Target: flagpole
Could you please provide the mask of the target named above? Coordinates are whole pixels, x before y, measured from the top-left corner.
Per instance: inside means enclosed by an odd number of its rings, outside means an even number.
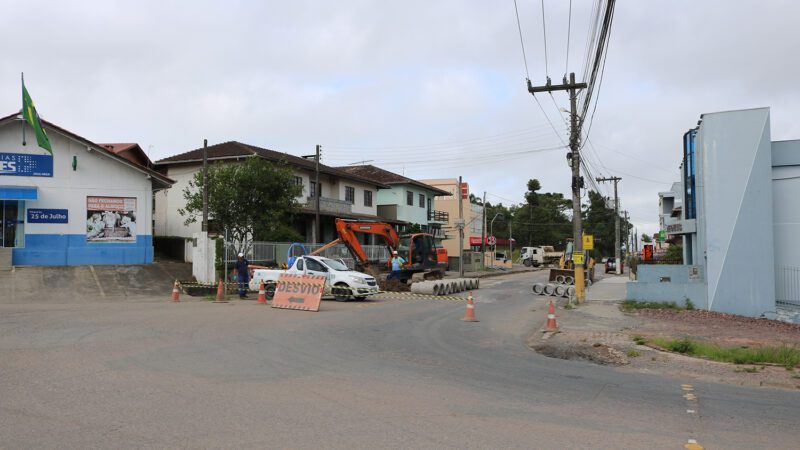
[[[25,130],[25,114],[24,109],[25,105],[24,96],[24,72],[21,72],[21,83],[22,87],[21,91],[22,95],[22,107],[21,111],[22,115],[22,145],[26,147]]]

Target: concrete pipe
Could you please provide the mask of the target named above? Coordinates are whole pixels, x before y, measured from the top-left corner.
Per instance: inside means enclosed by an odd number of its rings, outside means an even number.
[[[451,281],[452,287],[452,293],[457,293],[461,291],[462,290],[461,285],[461,281],[460,279],[456,279]]]
[[[477,278],[475,280],[475,289],[479,289],[480,287],[480,280],[481,279]]]
[[[544,284],[542,283],[535,283],[532,288],[534,294],[541,295],[543,294],[544,286]]]
[[[472,290],[476,288],[476,280],[474,279],[467,279],[467,282],[470,290]]]
[[[430,295],[434,293],[434,284],[427,282],[423,282],[417,283],[412,284],[410,289],[412,293],[423,294]]]
[[[460,291],[459,287],[459,283],[456,281],[451,281],[450,284],[450,293],[453,294],[457,293]]]
[[[555,286],[556,285],[550,284],[549,283],[544,286],[543,291],[545,295],[552,295],[554,294]]]
[[[565,276],[563,275],[557,275],[555,278],[556,283],[561,284],[565,283]]]
[[[440,289],[440,295],[449,295],[451,292],[450,282],[443,282]]]
[[[437,280],[438,281],[433,281],[434,285],[436,286],[435,289],[436,295],[444,295],[445,287],[445,283]]]
[[[586,287],[588,287],[592,286],[593,282],[589,279],[588,278],[586,279],[585,280]]]
[[[567,296],[571,297],[575,296],[576,290],[577,289],[573,286],[569,286],[567,289]]]
[[[439,283],[431,283],[432,285],[432,291],[433,295],[440,295],[441,284]]]
[[[563,297],[567,289],[567,287],[563,285],[556,285],[554,289],[554,295],[559,297]]]
[[[460,289],[461,291],[465,291],[469,289],[468,282],[466,279],[459,279]]]
[[[569,285],[573,285],[574,283],[574,277],[572,276],[565,276],[565,283]]]

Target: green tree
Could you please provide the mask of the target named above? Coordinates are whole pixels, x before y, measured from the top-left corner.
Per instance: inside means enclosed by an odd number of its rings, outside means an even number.
[[[652,243],[652,238],[648,235],[646,234],[642,234],[641,240],[645,243]]]
[[[589,191],[588,195],[589,203],[585,206],[583,214],[584,219],[583,223],[584,233],[593,235],[595,242],[595,255],[613,257],[615,254],[615,212],[613,207],[609,205],[607,199],[600,194],[594,191]],[[625,241],[625,230],[629,228],[629,223],[622,217],[620,217],[620,244],[623,245]]]
[[[293,171],[284,164],[274,164],[259,157],[251,157],[240,163],[217,163],[210,166],[208,172],[208,200],[209,216],[213,221],[214,230],[219,232],[228,231],[230,240],[234,242],[238,252],[249,250],[252,240],[298,240],[299,236],[289,225],[292,213],[299,207],[296,198],[302,194],[302,186],[295,184]],[[183,192],[187,205],[178,212],[186,218],[185,224],[193,223],[202,218],[203,194],[203,173],[198,171]]]

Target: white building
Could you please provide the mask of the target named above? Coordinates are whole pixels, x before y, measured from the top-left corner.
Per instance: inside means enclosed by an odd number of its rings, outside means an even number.
[[[703,114],[698,127],[685,132],[681,183],[674,184],[671,193],[660,193],[662,225],[667,234],[680,238],[683,245],[683,265],[638,266],[638,281],[628,284],[628,299],[682,302],[688,298],[699,308],[750,316],[771,316],[786,308],[800,311],[800,212],[800,141],[770,141],[770,108],[753,109]]]
[[[34,131],[16,113],[0,119],[0,242],[0,266],[24,265],[143,264],[153,262],[152,227],[152,192],[170,187],[172,181],[159,173],[116,154],[104,147],[46,121],[42,121],[52,146],[52,154],[37,146]],[[22,144],[22,124],[26,127],[27,145]]]
[[[292,224],[293,228],[310,242],[314,239],[313,225],[315,213],[315,190],[319,192],[320,198],[321,236],[318,241],[324,244],[337,238],[334,223],[335,218],[375,221],[383,221],[377,214],[377,189],[389,189],[388,185],[331,167],[320,164],[320,186],[315,189],[315,161],[288,154],[233,141],[207,146],[207,156],[209,164],[224,162],[234,163],[248,158],[259,157],[272,162],[282,162],[288,164],[294,172],[296,183],[303,186],[303,192],[297,199],[301,207]],[[157,161],[156,169],[175,181],[172,188],[158,193],[155,197],[155,236],[190,238],[202,229],[199,221],[186,225],[184,217],[177,212],[187,204],[183,192],[191,179],[202,170],[202,147]]]

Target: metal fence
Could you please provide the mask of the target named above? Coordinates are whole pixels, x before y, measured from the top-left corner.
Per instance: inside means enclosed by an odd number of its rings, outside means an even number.
[[[287,242],[252,242],[250,248],[245,256],[251,264],[268,266],[275,265],[281,265],[287,262],[289,249],[292,244]],[[317,255],[343,261],[349,268],[354,269],[357,263],[346,247],[342,244],[338,244],[325,250]],[[370,261],[387,262],[390,258],[389,252],[386,246],[376,245],[361,245]],[[292,256],[301,256],[305,247],[306,254],[314,252],[326,244],[301,243],[303,247],[296,245],[292,248]],[[236,260],[237,256],[235,243],[228,242],[225,248],[224,260],[231,266]]]
[[[787,308],[800,309],[800,267],[778,266],[776,269],[776,302],[778,306]]]

